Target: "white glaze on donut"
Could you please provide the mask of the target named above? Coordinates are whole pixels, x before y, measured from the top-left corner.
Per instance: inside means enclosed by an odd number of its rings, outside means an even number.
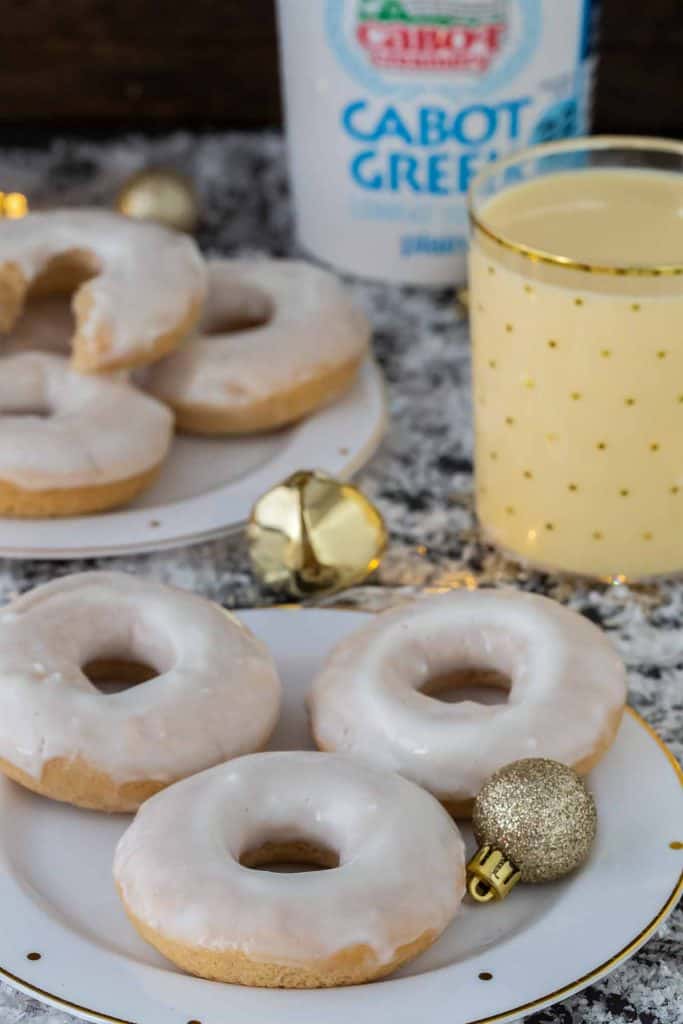
[[[548,757],[577,767],[605,750],[613,738],[625,701],[625,668],[605,635],[587,619],[544,597],[511,591],[481,590],[474,592],[460,591],[425,599],[380,615],[338,645],[314,682],[310,699],[313,729],[319,745],[406,775],[442,799],[458,803],[472,799],[493,771],[522,757]],[[488,706],[475,702],[443,703],[418,691],[430,681],[466,668],[490,669],[511,678],[507,704]]]
[[[209,262],[209,291],[198,334],[178,351],[150,369],[147,384],[153,394],[175,406],[236,410],[284,393],[363,357],[368,347],[371,327],[334,275],[308,263],[285,260],[217,260]],[[251,322],[265,320],[261,326],[209,334],[225,324]]]
[[[121,573],[91,572],[59,578],[20,597],[0,613],[0,691],[3,697],[0,718],[0,756],[38,780],[45,765],[53,758],[82,759],[117,782],[144,780],[171,781],[262,746],[267,740],[278,717],[280,686],[274,663],[262,643],[222,608],[194,594]],[[104,696],[80,670],[91,661],[109,658],[136,660],[156,668],[160,675],[143,684]]]
[[[204,263],[195,244],[189,237],[154,224],[134,221],[110,212],[92,209],[66,209],[34,214],[16,220],[0,219],[0,272],[6,264],[18,268],[25,286],[29,286],[49,265],[54,258],[67,253],[87,253],[98,270],[97,275],[80,286],[73,297],[73,307],[77,317],[81,364],[88,369],[104,369],[143,363],[153,357],[160,338],[172,333],[189,318],[203,300],[206,288]]]
[[[0,480],[32,491],[106,484],[130,478],[153,469],[166,457],[173,432],[173,417],[161,403],[119,381],[78,374],[71,370],[67,359],[56,355],[34,352],[0,358]],[[33,412],[50,415],[29,415]]]
[[[454,916],[464,894],[464,848],[460,833],[443,809],[429,794],[396,775],[370,769],[345,757],[314,752],[277,752],[244,757],[184,781],[147,801],[120,841],[115,855],[114,874],[127,907],[145,924],[177,942],[212,950],[232,950],[256,960],[295,965],[321,959],[358,944],[367,944],[383,964],[391,961],[397,949],[430,929],[439,934]],[[290,840],[295,836],[339,853],[338,868],[308,873],[281,874],[241,867],[239,857],[264,843]]]

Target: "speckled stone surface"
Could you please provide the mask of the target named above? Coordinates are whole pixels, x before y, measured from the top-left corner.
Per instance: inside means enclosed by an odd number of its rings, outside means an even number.
[[[358,607],[376,609],[404,599],[424,588],[446,588],[463,584],[508,585],[546,593],[568,603],[608,630],[629,667],[630,701],[681,757],[683,750],[683,583],[641,587],[581,585],[513,568],[478,540],[471,505],[472,477],[467,327],[451,296],[351,282],[353,290],[374,321],[376,353],[388,380],[392,428],[380,452],[359,477],[360,486],[379,504],[391,531],[392,546],[375,580],[343,597]],[[126,176],[146,165],[172,166],[191,175],[200,192],[204,213],[199,240],[206,254],[260,252],[284,255],[294,251],[282,143],[276,135],[190,137],[178,135],[152,141],[135,138],[108,143],[55,141],[48,150],[0,152],[0,181],[4,190],[26,191],[35,207],[63,204],[109,204]],[[537,1024],[680,1024],[683,1020],[683,911],[681,907],[630,962],[577,996],[527,1019]],[[1,561],[0,566],[0,601],[61,574],[101,565],[144,574],[196,590],[233,608],[275,602],[255,584],[240,537],[146,556],[69,563]],[[73,1018],[49,1009],[0,983],[0,1023],[64,1024]]]

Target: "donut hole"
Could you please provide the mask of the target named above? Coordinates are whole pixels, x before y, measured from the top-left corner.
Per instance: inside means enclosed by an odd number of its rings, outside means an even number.
[[[29,295],[19,317],[3,340],[3,351],[8,354],[37,351],[66,356],[71,354],[71,340],[76,330],[76,322],[71,307],[69,297],[56,295],[34,297]]]
[[[204,315],[201,332],[208,337],[228,334],[257,328],[265,325],[273,318],[274,307],[271,299],[259,289],[250,285],[242,285],[223,292],[214,298]]]
[[[26,298],[29,303],[33,299],[56,295],[70,295],[86,282],[101,273],[101,266],[93,253],[87,250],[74,249],[62,252],[52,257],[32,280]]]
[[[106,695],[118,693],[149,681],[160,675],[159,670],[143,661],[116,657],[102,657],[90,661],[83,665],[81,670],[91,683],[102,693]]]
[[[418,691],[425,697],[445,703],[459,703],[465,701],[470,701],[484,705],[497,705],[506,703],[512,683],[509,677],[495,669],[474,667],[454,669],[429,679]]]
[[[72,311],[71,298],[81,286],[100,272],[100,264],[92,253],[86,250],[73,249],[59,254],[48,260],[30,284],[25,296],[20,314],[6,335],[5,350],[11,353],[26,351],[46,351],[62,355],[69,355],[71,351],[71,342],[76,332],[76,319]]]
[[[25,406],[17,402],[16,404],[0,406],[0,418],[7,417],[27,417],[43,419],[49,418],[54,414],[54,410],[48,403],[40,404],[30,404]]]
[[[242,866],[247,868],[282,873],[300,873],[332,869],[339,867],[340,859],[337,852],[317,842],[304,839],[293,838],[274,841],[267,841],[247,850],[240,856],[239,861]]]

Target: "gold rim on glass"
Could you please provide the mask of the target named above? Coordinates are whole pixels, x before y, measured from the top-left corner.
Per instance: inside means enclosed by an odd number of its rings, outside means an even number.
[[[539,997],[527,1003],[506,1010],[492,1016],[469,1021],[465,1024],[493,1024],[513,1015],[520,1015],[556,1002],[575,993],[613,969],[635,952],[650,938],[683,895],[683,869],[677,883],[663,905],[655,916],[637,935],[614,955],[582,976],[556,990]],[[0,966],[0,978],[29,994],[45,1000],[56,1007],[79,1014],[87,1014],[90,1019],[107,1024],[138,1024],[138,1022],[122,1019],[68,1000],[35,985],[5,969]],[[662,751],[671,765],[679,781],[683,786],[683,770],[671,750],[644,718],[632,708],[627,705],[626,710],[651,737]],[[282,605],[283,610],[297,610],[301,605]],[[329,607],[321,610],[337,610]]]
[[[683,166],[683,143],[664,138],[635,136],[606,136],[580,137],[556,143],[550,143],[528,148],[489,165],[476,176],[469,188],[467,202],[469,219],[472,227],[483,234],[493,243],[533,262],[548,264],[576,271],[624,277],[629,276],[652,277],[683,275],[683,264],[641,265],[618,266],[583,262],[520,243],[492,229],[475,209],[475,193],[482,184],[507,168],[526,161],[565,153],[598,152],[613,149],[658,152],[667,152],[680,157]]]

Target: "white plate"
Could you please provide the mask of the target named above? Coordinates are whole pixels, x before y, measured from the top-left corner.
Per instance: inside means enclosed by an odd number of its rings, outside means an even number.
[[[347,478],[371,458],[385,430],[386,418],[383,378],[377,366],[369,359],[363,366],[356,384],[343,398],[292,428],[267,435],[234,439],[208,439],[177,436],[156,484],[124,509],[99,515],[49,520],[0,519],[0,556],[9,557],[58,559],[114,555],[160,549],[204,540],[243,525],[254,502],[267,490],[298,469],[322,469],[339,478]]]
[[[390,979],[366,986],[305,992],[251,989],[194,979],[178,971],[138,937],[125,917],[113,887],[110,870],[114,846],[128,819],[80,811],[39,798],[4,779],[0,783],[0,975],[17,987],[89,1020],[159,1024],[377,1024],[437,1024],[510,1020],[573,993],[613,969],[640,946],[671,911],[681,890],[681,851],[672,848],[674,822],[683,820],[681,777],[672,756],[640,718],[627,713],[615,744],[590,779],[601,819],[598,839],[589,864],[571,879],[550,886],[518,887],[505,903],[481,908],[466,904],[437,944]],[[313,673],[330,646],[364,621],[362,612],[270,609],[245,613],[241,616],[271,647],[284,677],[284,712],[272,746],[276,749],[311,746],[303,700]]]

